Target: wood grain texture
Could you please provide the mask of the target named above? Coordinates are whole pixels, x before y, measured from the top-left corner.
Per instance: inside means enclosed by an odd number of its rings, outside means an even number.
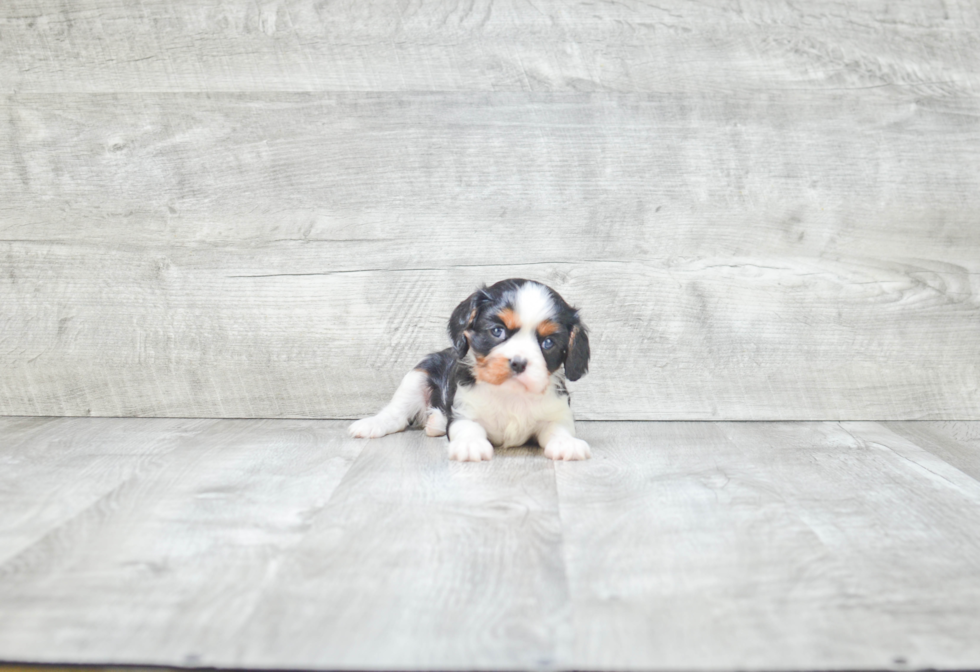
[[[379,272],[238,275],[252,254],[238,251],[216,269],[213,250],[169,250],[155,259],[140,251],[77,257],[71,247],[51,246],[29,266],[36,276],[19,278],[6,310],[17,324],[32,325],[28,333],[9,333],[5,345],[8,367],[0,386],[0,402],[7,412],[109,415],[282,416],[355,416],[381,408],[401,377],[425,353],[445,346],[444,320],[458,300],[487,278],[528,275],[547,282],[580,307],[593,333],[592,373],[573,387],[573,405],[579,418],[727,418],[970,417],[977,413],[978,312],[971,284],[979,277],[948,265],[763,261],[750,264],[692,262],[657,264],[600,262]],[[298,262],[284,254],[268,261],[295,270]],[[64,300],[64,286],[72,286],[71,300]]]
[[[442,325],[452,307],[478,284],[514,275],[546,280],[579,305],[596,335],[594,371],[575,391],[578,417],[601,419],[980,419],[980,315],[977,298],[980,251],[980,10],[974,2],[773,5],[766,3],[427,2],[402,4],[298,1],[253,3],[9,0],[0,14],[0,267],[0,414],[231,417],[350,417],[375,411],[419,357],[444,345]]]
[[[222,95],[164,94],[13,95],[8,106],[0,249],[0,359],[9,372],[0,382],[0,408],[7,414],[350,417],[375,411],[421,355],[444,346],[443,324],[453,306],[480,283],[517,275],[546,281],[579,306],[596,336],[592,372],[575,396],[579,418],[877,419],[970,418],[980,415],[979,229],[975,224],[980,186],[978,101],[966,95],[923,99],[893,88],[869,93],[787,92],[778,98],[591,94]]]
[[[29,662],[312,669],[688,670],[883,669],[975,669],[980,663],[975,625],[980,615],[980,482],[909,440],[876,423],[580,423],[579,434],[591,442],[594,458],[582,463],[552,463],[532,447],[500,451],[491,462],[477,465],[447,462],[444,441],[412,431],[369,442],[348,439],[343,422],[306,420],[34,419],[0,419],[0,455],[5,467],[0,495],[0,539],[32,522],[48,531],[0,562],[0,660]],[[72,500],[74,514],[55,520],[10,483],[32,482]],[[93,483],[126,472],[112,493],[85,501],[77,495],[80,473]],[[160,435],[174,436],[169,451],[161,449]],[[958,428],[976,436],[976,422]]]
[[[581,465],[556,464],[565,549],[576,636],[567,654],[579,669],[886,669],[975,666],[980,652],[973,625],[980,616],[976,526],[980,523],[980,483],[875,423],[815,424],[727,423],[587,424],[579,434],[591,442],[596,459]]]
[[[9,464],[2,477],[21,487],[0,489],[3,537],[20,543],[26,529],[34,532],[30,544],[16,550],[5,544],[0,583],[0,659],[62,661],[155,660],[160,646],[170,651],[165,657],[176,665],[198,665],[198,650],[244,645],[235,635],[249,617],[287,549],[299,541],[362,446],[345,437],[341,425],[309,421],[209,421],[129,419],[61,419],[47,431],[0,452]],[[38,653],[31,641],[53,643],[39,628],[58,632],[57,647]],[[101,484],[105,493],[83,503],[78,491],[95,489]],[[53,519],[49,508],[70,506],[74,515]],[[60,454],[63,460],[30,459],[35,455]],[[41,499],[62,501],[44,508],[33,501]]]
[[[894,422],[884,423],[887,428],[913,442],[972,477],[980,479],[980,425],[972,422]]]
[[[447,460],[447,442],[415,431],[369,442],[312,529],[280,569],[242,637],[244,646],[237,660],[243,665],[282,668],[373,669],[547,669],[555,666],[556,643],[568,630],[568,598],[562,558],[560,522],[552,463],[536,449],[499,450],[494,461],[476,466]]]
[[[0,9],[0,77],[12,90],[53,91],[356,91],[483,90],[553,91],[776,90],[802,86],[863,87],[893,84],[932,93],[980,84],[980,11],[971,0],[843,3],[821,0],[796,5],[718,0],[707,2],[523,2],[519,0],[437,1],[421,3],[278,1],[258,3],[144,0],[137,5],[119,0],[77,0],[69,4],[34,0],[7,0]]]
[[[79,424],[68,419],[44,418],[0,418],[0,495],[6,512],[0,532],[0,562],[13,566],[31,556],[30,550],[45,540],[60,543],[60,532],[92,507],[114,506],[118,492],[155,469],[185,442],[213,424],[210,420],[162,420]]]
[[[0,184],[3,188],[1,240],[99,244],[104,247],[235,243],[257,248],[277,242],[313,245],[328,262],[339,256],[348,262],[337,270],[418,267],[449,260],[460,263],[616,260],[755,255],[908,257],[959,261],[980,259],[976,211],[980,180],[980,99],[972,93],[926,97],[895,86],[856,92],[808,89],[764,96],[754,92],[670,94],[376,93],[338,94],[10,94],[0,104]]]
[[[346,437],[346,423],[305,421],[219,421],[159,467],[119,490],[111,507],[96,505],[61,526],[56,547],[46,538],[0,566],[0,658],[10,660],[152,663],[306,668],[521,669],[551,666],[558,627],[565,626],[566,599],[555,486],[551,462],[529,448],[501,451],[499,459],[482,467],[448,462],[445,441],[412,432],[366,443]],[[37,651],[38,627],[58,632],[58,647]],[[71,419],[62,426],[98,428],[125,420]],[[73,470],[53,465],[46,475],[72,479]],[[14,511],[3,500],[4,519]],[[99,608],[93,612],[91,598],[97,595]]]

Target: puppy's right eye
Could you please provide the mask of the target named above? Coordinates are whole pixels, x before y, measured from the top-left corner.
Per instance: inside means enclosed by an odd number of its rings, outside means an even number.
[[[504,334],[504,329],[499,326],[494,326],[490,331],[491,335],[497,338],[501,338]]]

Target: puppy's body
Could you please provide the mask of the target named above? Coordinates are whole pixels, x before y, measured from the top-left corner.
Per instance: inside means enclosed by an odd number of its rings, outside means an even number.
[[[461,460],[491,459],[494,445],[502,447],[519,446],[535,437],[547,456],[556,459],[587,459],[590,455],[588,444],[574,437],[574,424],[564,379],[576,380],[586,373],[590,354],[587,333],[575,310],[546,285],[522,279],[510,279],[478,290],[454,310],[448,328],[454,346],[427,356],[403,380],[389,404],[376,415],[353,423],[349,431],[356,437],[375,437],[402,430],[414,421],[421,421],[430,437],[449,433],[449,458]]]
[[[523,445],[538,434],[544,425],[551,423],[563,424],[572,432],[574,427],[568,397],[549,392],[542,394],[533,394],[524,390],[506,389],[504,385],[496,386],[481,382],[473,386],[460,387],[457,391],[457,405],[453,417],[473,420],[483,426],[490,442],[495,446],[508,447]]]

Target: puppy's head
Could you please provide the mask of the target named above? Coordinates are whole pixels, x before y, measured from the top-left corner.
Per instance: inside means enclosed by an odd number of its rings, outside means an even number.
[[[567,304],[554,290],[540,283],[523,279],[508,279],[478,290],[464,301],[453,311],[448,328],[458,358],[470,366],[475,380],[536,393],[546,392],[551,375],[563,365],[567,379],[576,381],[587,372],[590,352],[587,330],[580,320],[577,310]]]

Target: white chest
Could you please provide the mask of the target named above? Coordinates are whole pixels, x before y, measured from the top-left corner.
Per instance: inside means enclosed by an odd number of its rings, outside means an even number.
[[[529,393],[517,384],[494,385],[478,381],[474,386],[457,388],[453,409],[455,416],[472,420],[483,426],[491,443],[499,447],[521,446],[538,433],[546,424],[555,422],[565,424],[571,424],[571,411],[566,397],[557,395],[551,385],[544,394]]]

